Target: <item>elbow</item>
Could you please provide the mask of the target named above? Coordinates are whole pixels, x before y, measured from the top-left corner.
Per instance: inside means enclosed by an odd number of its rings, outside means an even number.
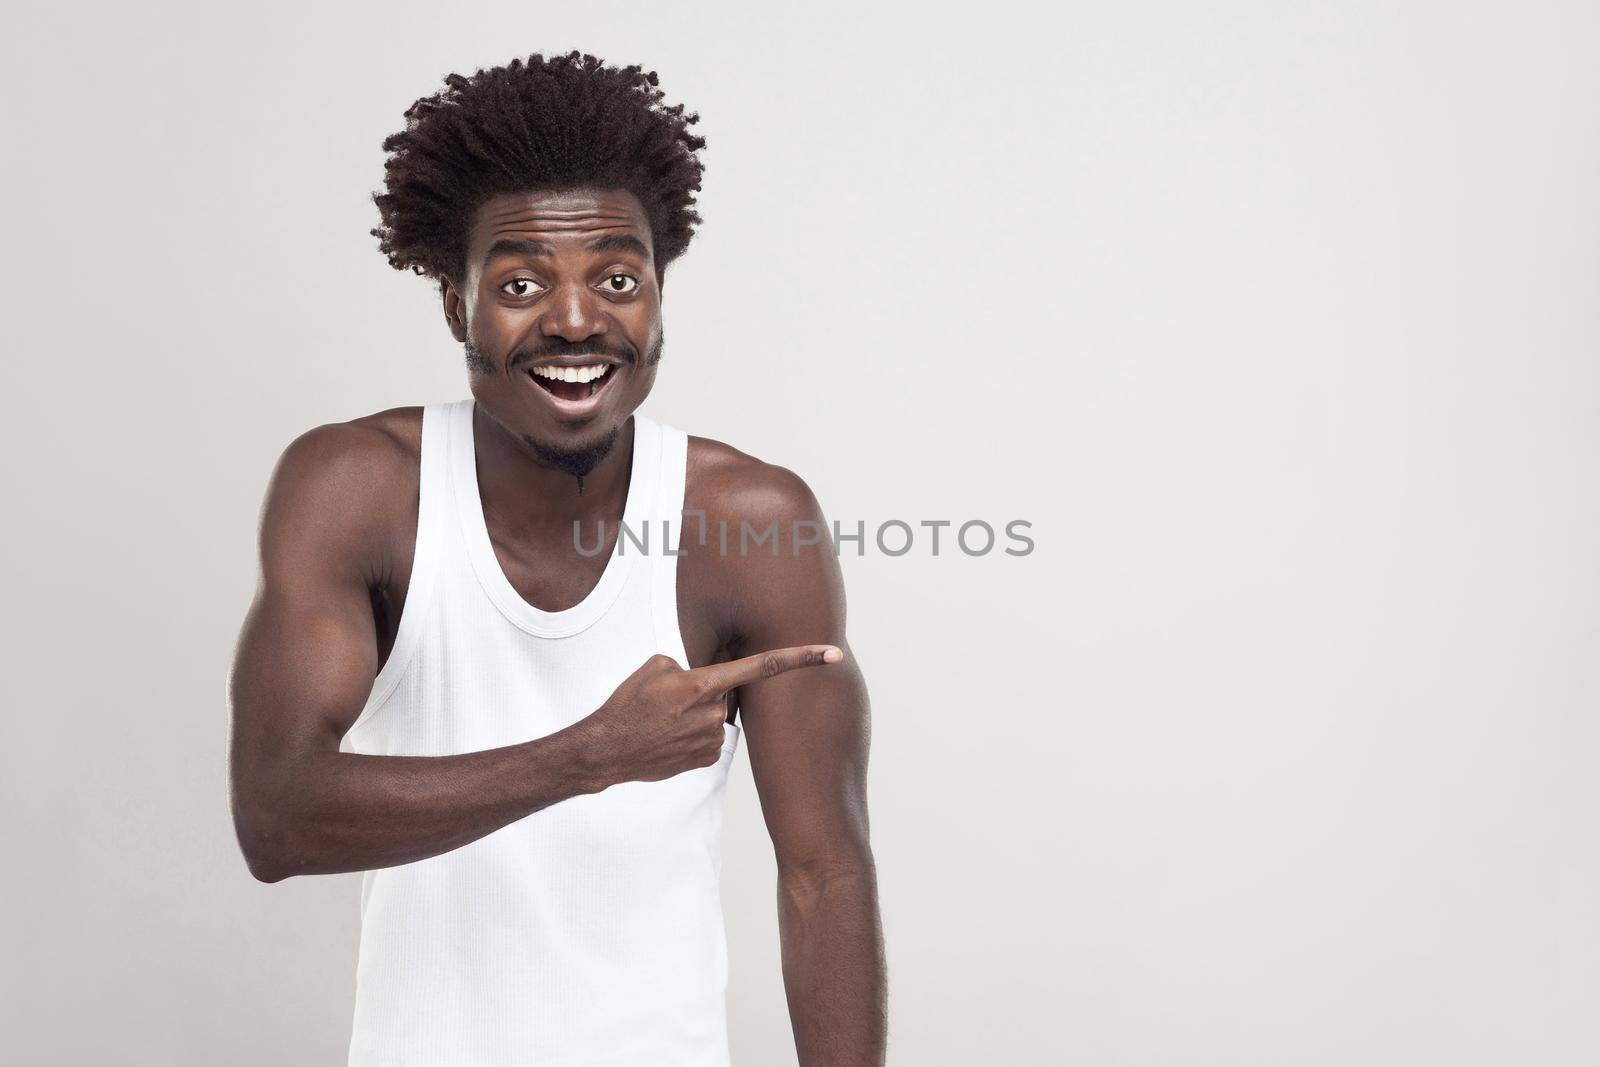
[[[230,807],[237,843],[250,875],[259,882],[270,885],[305,871],[301,853],[305,840],[304,827],[305,815],[294,802],[295,793],[284,786],[295,769],[282,761],[256,761],[236,766],[230,781]]]
[[[252,876],[259,882],[270,884],[282,881],[287,876],[276,866],[271,864],[259,857],[254,857],[247,854],[246,859],[247,866]]]
[[[271,814],[257,805],[235,805],[234,820],[237,841],[249,872],[257,881],[268,884],[284,880],[292,873],[290,865],[285,860],[283,843],[284,835]]]
[[[275,852],[259,843],[245,845],[241,840],[241,846],[247,867],[251,876],[261,883],[270,884],[282,881],[289,877],[289,868]]]

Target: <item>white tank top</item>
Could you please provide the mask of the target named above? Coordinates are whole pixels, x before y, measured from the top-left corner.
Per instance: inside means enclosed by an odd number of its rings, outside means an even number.
[[[360,948],[349,1065],[503,1067],[514,1065],[726,1065],[726,950],[719,882],[723,793],[741,729],[729,723],[720,761],[659,782],[629,782],[561,801],[457,849],[416,862],[363,872]],[[637,414],[624,522],[635,538],[648,537],[645,553],[633,538],[621,535],[595,588],[578,604],[563,611],[542,611],[523,600],[500,568],[489,539],[478,490],[473,433],[473,398],[425,407],[422,432],[419,519],[412,576],[393,648],[341,749],[379,755],[444,755],[516,744],[558,731],[596,710],[624,678],[657,652],[689,666],[677,619],[675,557],[663,551],[664,521],[674,550],[681,529],[687,441],[684,433]]]

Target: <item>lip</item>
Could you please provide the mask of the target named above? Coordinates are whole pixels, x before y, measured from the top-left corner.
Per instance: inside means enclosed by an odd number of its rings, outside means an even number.
[[[582,357],[541,360],[525,365],[519,370],[530,389],[562,420],[577,421],[594,415],[607,400],[615,381],[624,374],[622,362],[607,358]],[[590,366],[598,363],[611,366],[594,393],[578,400],[564,400],[540,386],[533,375],[534,367],[567,367]]]
[[[580,355],[578,356],[554,357],[538,359],[522,365],[523,371],[530,371],[536,367],[581,367],[602,364],[613,366],[621,366],[624,361],[611,356]]]

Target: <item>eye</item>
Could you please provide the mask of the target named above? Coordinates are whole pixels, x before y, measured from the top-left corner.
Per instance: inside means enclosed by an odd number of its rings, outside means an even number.
[[[618,294],[628,294],[638,289],[639,283],[636,279],[629,275],[621,273],[616,273],[609,276],[601,284],[603,291]]]
[[[501,287],[503,292],[516,297],[523,297],[531,295],[540,288],[532,278],[518,277],[511,280]]]

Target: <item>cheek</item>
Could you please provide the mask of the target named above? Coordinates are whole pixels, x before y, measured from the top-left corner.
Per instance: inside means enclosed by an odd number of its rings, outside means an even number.
[[[634,377],[633,390],[639,397],[648,394],[653,387],[657,365],[640,366]]]
[[[630,337],[634,342],[641,360],[648,357],[662,336],[662,326],[659,314],[653,308],[650,313],[641,317],[635,328],[630,328]]]
[[[484,347],[495,352],[509,354],[537,339],[537,320],[535,316],[527,312],[485,304],[481,315],[472,321],[472,332]]]
[[[660,315],[660,301],[652,295],[647,294],[644,298],[627,305],[618,314],[619,321],[624,324],[630,336],[640,339],[652,337],[659,325]]]

